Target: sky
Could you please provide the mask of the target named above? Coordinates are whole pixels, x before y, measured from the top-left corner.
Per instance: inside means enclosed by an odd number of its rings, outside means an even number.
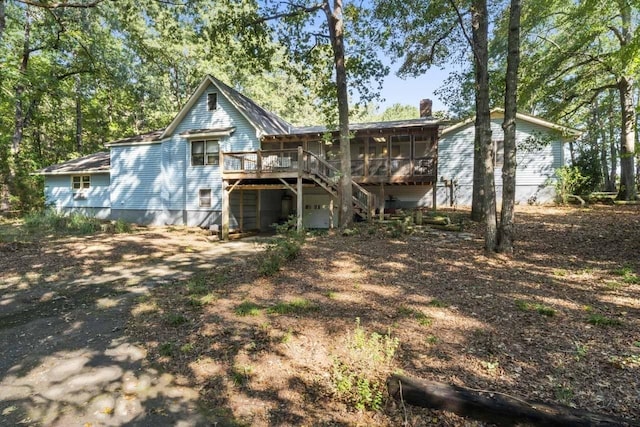
[[[391,65],[392,69],[390,74],[385,79],[381,95],[384,101],[380,102],[381,106],[380,111],[384,111],[387,107],[397,103],[404,105],[411,105],[418,108],[420,100],[427,98],[433,100],[433,111],[443,110],[447,110],[446,106],[435,96],[435,90],[442,86],[449,73],[448,69],[442,70],[436,67],[429,70],[421,76],[416,78],[408,78],[402,79],[396,75],[397,65]]]

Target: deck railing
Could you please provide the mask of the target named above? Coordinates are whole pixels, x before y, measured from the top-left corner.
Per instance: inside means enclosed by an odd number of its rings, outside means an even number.
[[[298,171],[298,149],[285,149],[283,150],[261,150],[250,152],[233,152],[223,153],[223,172],[245,172],[249,173]]]
[[[303,160],[299,159],[300,154],[297,149],[284,149],[280,150],[261,150],[250,152],[235,152],[223,153],[223,173],[254,173],[297,172],[300,163],[305,171],[313,170],[330,180],[339,175],[340,162],[336,160],[327,160],[311,152],[303,151]],[[435,176],[436,166],[436,157],[422,157],[413,159],[405,158],[372,158],[367,161],[360,159],[351,160],[351,172],[353,177],[414,177]]]

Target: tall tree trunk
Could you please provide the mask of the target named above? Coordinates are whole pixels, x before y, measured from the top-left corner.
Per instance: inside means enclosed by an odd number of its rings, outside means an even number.
[[[14,121],[14,131],[12,139],[12,153],[15,157],[18,154],[23,137],[25,117],[24,112],[24,101],[23,99],[25,88],[23,81],[27,78],[25,75],[28,68],[29,61],[31,52],[30,45],[31,19],[30,9],[27,5],[25,12],[24,36],[22,56],[19,68],[19,78],[18,82],[14,87],[14,92],[16,103]]]
[[[476,92],[476,110],[475,131],[480,143],[480,156],[482,160],[482,189],[480,193],[482,198],[482,210],[485,226],[485,250],[492,251],[496,250],[497,240],[496,206],[494,173],[494,149],[492,139],[490,112],[488,59],[488,13],[486,0],[472,0],[472,31]]]
[[[607,120],[609,125],[608,128],[608,142],[610,150],[610,179],[611,187],[606,191],[616,191],[617,168],[618,164],[618,156],[615,132],[613,103],[611,100],[608,104]],[[614,97],[612,94],[610,98]]]
[[[0,42],[2,41],[4,33],[6,26],[5,4],[5,0],[0,0]]]
[[[83,120],[82,109],[82,98],[81,83],[81,79],[80,75],[75,75],[76,85],[75,111],[76,127],[75,137],[76,141],[76,150],[78,153],[82,153],[83,146],[82,139],[82,130],[83,132],[82,124]]]
[[[508,42],[508,49],[505,92],[505,114],[502,126],[504,133],[504,158],[502,172],[502,179],[503,183],[501,218],[498,234],[498,252],[513,254],[514,215],[516,183],[516,125],[518,73],[520,58],[520,23],[521,9],[520,0],[511,0],[510,8]]]
[[[620,148],[620,157],[621,173],[620,186],[617,198],[621,200],[635,200],[637,196],[635,177],[635,111],[633,99],[633,79],[629,77],[622,77],[618,82],[618,87],[620,99],[622,120],[621,123]]]
[[[349,227],[353,221],[353,205],[352,200],[353,196],[351,168],[349,124],[349,115],[347,81],[345,61],[343,9],[342,0],[334,0],[333,12],[328,2],[324,2],[324,11],[327,17],[330,36],[333,50],[336,74],[336,79],[339,121],[341,173],[340,186],[340,200],[339,223],[341,228]]]
[[[19,67],[19,72],[18,81],[14,87],[15,104],[14,123],[14,131],[12,136],[12,140],[9,163],[9,176],[7,182],[8,191],[11,196],[18,196],[17,169],[19,165],[18,157],[23,138],[24,129],[26,124],[26,115],[24,109],[24,98],[26,74],[28,67],[31,50],[30,45],[31,23],[31,16],[30,7],[26,5],[25,12],[24,37],[22,55]]]
[[[620,99],[621,111],[620,157],[621,173],[620,186],[617,198],[623,200],[635,200],[637,196],[637,192],[635,178],[635,107],[633,95],[634,82],[633,77],[622,75],[618,80],[618,90]],[[633,38],[631,6],[627,0],[618,0],[622,24],[619,33],[619,38],[622,50],[632,43]]]
[[[600,163],[602,175],[604,179],[604,191],[608,191],[611,186],[609,171],[609,165],[607,156],[608,152],[607,135],[603,114],[603,106],[599,103],[597,97],[594,102],[594,106],[592,110],[592,131],[590,131],[593,135],[596,144],[600,154]]]
[[[484,221],[483,201],[485,193],[483,192],[484,178],[483,174],[482,137],[478,131],[476,126],[476,131],[474,137],[473,175],[472,199],[471,220],[478,222]],[[476,122],[477,120],[477,114],[476,116]]]

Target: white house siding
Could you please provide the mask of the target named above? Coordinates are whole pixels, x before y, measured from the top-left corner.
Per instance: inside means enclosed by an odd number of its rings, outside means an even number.
[[[91,183],[90,188],[82,191],[82,197],[74,197],[71,181],[73,175],[45,175],[44,191],[46,203],[61,212],[78,212],[89,216],[93,216],[99,218],[107,218],[110,213],[110,205],[109,192],[110,180],[108,172],[100,174],[90,174],[91,178]],[[79,173],[77,175],[88,175]]]
[[[461,128],[441,136],[439,144],[438,173],[438,206],[446,206],[450,205],[450,190],[444,186],[442,179],[457,181],[454,194],[455,204],[465,206],[470,205],[472,200],[474,140],[474,125],[471,123]],[[556,139],[540,150],[533,152],[527,152],[519,151],[517,155],[516,188],[516,203],[551,203],[555,195],[553,187],[555,170],[564,164],[564,146],[556,134]],[[522,142],[532,135],[549,135],[549,129],[519,120],[516,135],[517,141]],[[493,119],[491,126],[494,139],[503,139],[503,133],[501,126],[502,119]],[[500,203],[502,192],[502,169],[496,169],[495,178],[497,198]]]
[[[193,129],[215,129],[233,127],[234,131],[230,136],[219,138],[220,150],[225,152],[250,151],[259,149],[259,140],[256,134],[256,130],[214,86],[210,85],[204,92],[176,128],[171,138],[163,144],[168,146],[163,150],[167,156],[163,163],[164,169],[171,172],[166,178],[166,192],[169,196],[169,210],[184,209],[187,225],[198,226],[207,226],[213,223],[220,223],[222,184],[220,166],[191,166],[191,156],[189,140],[179,135]],[[208,208],[200,208],[199,203],[199,189],[212,189],[212,206]],[[207,104],[207,93],[217,92],[217,109],[213,111],[208,111]],[[181,161],[175,161],[181,156]],[[245,210],[245,216],[249,211]],[[256,217],[255,211],[252,215]]]
[[[164,224],[162,213],[165,207],[163,201],[163,190],[164,178],[162,174],[162,146],[158,144],[144,144],[146,145],[116,146],[111,146],[111,175],[110,196],[112,211],[112,217],[145,224]]]

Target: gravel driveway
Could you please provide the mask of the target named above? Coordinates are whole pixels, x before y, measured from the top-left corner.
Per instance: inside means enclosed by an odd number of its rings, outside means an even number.
[[[169,284],[221,264],[241,263],[264,246],[257,239],[250,239],[225,243],[212,242],[203,234],[188,230],[150,229],[131,234],[45,239],[38,242],[0,245],[0,425],[93,426],[139,425],[144,426],[168,425],[185,426],[211,425],[211,420],[198,405],[198,392],[180,384],[180,380],[147,365],[142,347],[127,336],[126,326],[133,303],[154,285]]]

